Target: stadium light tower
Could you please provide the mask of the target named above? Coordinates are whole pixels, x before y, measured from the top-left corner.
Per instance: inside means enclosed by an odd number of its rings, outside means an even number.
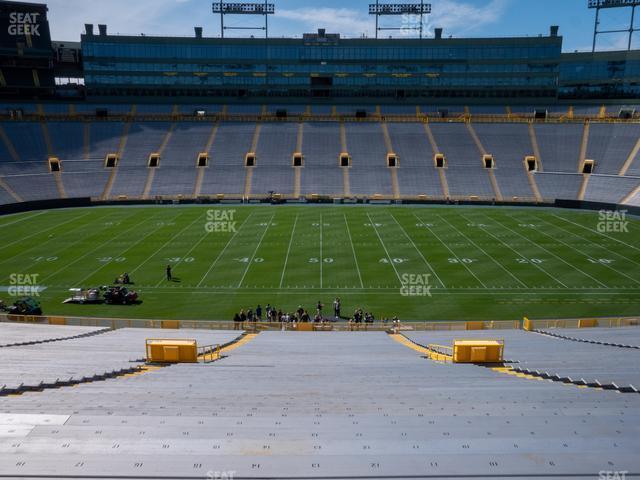
[[[263,2],[247,3],[224,2],[223,0],[213,2],[212,7],[213,14],[220,14],[221,30],[221,35],[223,39],[225,30],[265,30],[265,38],[268,38],[268,15],[275,14],[275,4],[271,3],[267,3],[267,0]],[[264,16],[265,23],[263,27],[251,27],[243,26],[239,27],[225,26],[224,19],[226,15],[257,15]]]
[[[408,27],[379,27],[379,18],[382,16],[419,15],[419,36],[421,40],[423,37],[423,16],[431,13],[431,4],[424,3],[424,0],[420,0],[420,3],[405,3],[401,4],[381,3],[377,0],[376,3],[369,5],[369,14],[376,16],[376,40],[378,37],[378,32],[384,30],[406,30]]]
[[[637,6],[640,6],[640,0],[588,0],[588,8],[596,9],[596,13],[594,26],[593,43],[592,52],[595,52],[597,36],[601,34],[620,33],[628,33],[628,50],[631,50],[633,33],[640,30],[640,29],[634,27],[635,15],[635,10]],[[625,29],[609,30],[598,31],[599,24],[600,9],[621,8],[625,7],[630,7],[631,9],[629,28]]]

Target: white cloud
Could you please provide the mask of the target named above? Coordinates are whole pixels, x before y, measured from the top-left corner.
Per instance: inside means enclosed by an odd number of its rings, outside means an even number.
[[[49,17],[52,36],[55,40],[77,41],[86,23],[107,24],[110,33],[191,36],[193,25],[200,23],[211,33],[207,25],[213,25],[214,19],[210,11],[210,0],[34,0],[40,3],[47,3],[49,7]],[[298,36],[303,33],[325,28],[331,33],[337,32],[347,37],[358,37],[364,34],[372,38],[375,34],[374,18],[367,13],[368,2],[360,4],[358,8],[303,7],[292,9],[277,9],[271,32],[275,36]],[[434,27],[444,27],[446,36],[452,35],[458,37],[476,34],[486,35],[486,27],[500,21],[511,0],[488,0],[480,6],[464,0],[433,0],[433,13],[425,17],[425,33],[432,36]],[[401,24],[402,17],[381,20],[381,25]],[[396,36],[400,36],[402,32],[391,32]],[[386,36],[388,32],[381,32],[381,36]]]
[[[100,23],[107,24],[110,33],[134,34],[146,33],[147,34],[188,35],[192,34],[192,23],[175,18],[174,14],[184,14],[188,0],[52,0],[46,1],[38,0],[38,3],[47,3],[49,10],[49,21],[53,40],[79,41],[80,34],[84,31],[84,23],[91,23],[95,25]],[[203,17],[200,15],[193,15],[199,19]]]
[[[490,0],[483,6],[477,6],[467,2],[456,0],[433,0],[433,14],[425,16],[425,33],[432,36],[434,27],[441,27],[445,29],[445,35],[463,36],[483,31],[486,26],[499,22],[506,10],[511,0]],[[326,28],[328,32],[341,34],[348,37],[358,37],[364,33],[370,36],[375,36],[375,27],[374,18],[368,14],[365,8],[358,9],[346,8],[300,8],[276,11],[276,17],[292,20],[297,23],[288,27],[286,34],[301,34],[300,27],[304,27],[305,31],[314,31],[318,28]],[[389,20],[381,19],[381,26],[402,26],[403,17],[399,16]],[[402,32],[392,32],[396,36],[400,36]],[[379,35],[386,36],[389,32],[383,32]]]
[[[427,31],[432,34],[434,28],[439,27],[444,28],[444,36],[452,35],[456,37],[461,37],[470,35],[475,33],[482,32],[484,36],[492,36],[486,32],[485,27],[500,21],[508,6],[510,0],[492,0],[485,5],[479,7],[468,3],[451,0],[441,0],[434,4],[433,13],[428,17],[427,24]]]
[[[320,28],[326,28],[328,33],[340,33],[349,37],[357,37],[364,33],[369,35],[374,33],[374,27],[372,22],[367,13],[360,10],[345,8],[301,8],[297,9],[285,10],[276,11],[276,17],[294,21],[299,25],[291,25],[288,34],[294,34],[298,35],[302,33],[301,28],[305,31],[314,31]]]

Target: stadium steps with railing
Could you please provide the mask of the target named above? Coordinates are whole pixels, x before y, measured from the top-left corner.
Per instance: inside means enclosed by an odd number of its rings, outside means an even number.
[[[56,157],[53,147],[49,130],[46,121],[42,120],[40,123],[42,133],[45,143],[49,157]],[[63,199],[67,198],[67,196],[62,178],[62,174],[59,170],[58,172],[52,172],[55,182],[59,197]]]
[[[639,137],[633,149],[630,153],[622,167],[619,173],[620,176],[624,176],[627,172],[633,163],[636,158],[637,158],[640,151],[640,139]]]
[[[494,193],[494,198],[502,202],[503,198],[496,176],[492,168],[488,168],[490,169],[485,169],[489,177],[491,186]],[[469,121],[466,125],[468,131],[481,156],[487,155],[488,153],[477,134],[475,130]]]
[[[143,199],[148,199],[152,188],[155,175],[157,168],[161,168],[159,166],[155,168],[149,168],[147,177],[142,195]],[[175,122],[171,124],[171,125],[165,135],[164,134],[163,140],[157,151],[161,158],[164,151],[173,134],[173,132],[176,126]]]
[[[121,159],[127,144],[129,133],[132,124],[131,120],[124,123],[124,124],[118,148],[117,155],[118,160]],[[101,197],[102,200],[107,200],[111,193],[117,174],[119,166],[119,161],[112,169],[102,194]]]

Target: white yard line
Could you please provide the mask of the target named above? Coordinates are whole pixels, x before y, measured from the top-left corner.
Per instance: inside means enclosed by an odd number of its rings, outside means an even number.
[[[435,277],[443,288],[446,288],[445,284],[440,278],[435,270],[431,265],[426,259],[422,253],[418,248],[411,237],[407,233],[400,223],[399,223],[394,215],[390,213],[387,215],[391,216],[400,229],[412,245],[424,262],[434,275]],[[478,278],[479,282],[484,285]]]
[[[348,223],[346,216],[347,215],[343,213],[344,218],[347,231],[350,242],[352,252],[356,268],[361,286],[361,288],[364,288],[363,282],[362,278],[361,273],[357,259],[353,242]]]
[[[188,287],[176,286],[156,287],[140,285],[140,289],[162,291],[182,294],[189,293],[220,293],[229,294],[229,292],[274,292],[289,295],[293,294],[308,295],[310,291],[339,292],[374,292],[378,295],[397,295],[397,288],[344,288],[340,287],[332,288],[289,287],[284,289],[274,288],[265,288],[245,287],[241,288],[231,287]],[[629,295],[629,291],[616,291],[626,289],[588,289],[584,288],[576,289],[532,288],[527,291],[504,291],[500,289],[483,289],[479,287],[462,289],[452,288],[432,290],[433,295],[457,295],[526,296],[549,295],[571,296],[575,295],[579,296],[610,295]],[[50,285],[46,287],[48,291],[66,290],[65,286]],[[616,290],[611,292],[602,290]]]
[[[555,214],[552,214],[553,216],[562,220],[580,227],[588,231],[610,239],[622,244],[628,247],[640,252],[640,248],[634,246],[615,238],[605,234],[589,228],[577,223],[571,221]]]
[[[55,251],[51,251],[45,256],[60,256],[59,253],[68,250],[78,244],[86,240],[86,237],[82,235],[73,235],[78,237],[78,240],[70,244],[64,243],[63,248]],[[31,262],[28,266],[22,265],[21,268],[24,271],[28,271],[39,262],[35,261]],[[94,222],[89,222],[89,223],[82,225],[67,232],[63,235],[73,232],[79,228],[87,227]],[[113,212],[95,220],[103,221],[111,215],[113,215],[118,212]],[[105,225],[98,231],[102,231],[107,229],[112,225]],[[33,247],[33,248],[26,251],[21,254],[22,256],[27,252],[37,247]],[[43,242],[40,247],[48,242]]]
[[[242,228],[253,214],[256,210],[252,210],[251,212],[236,231],[229,239],[225,246],[220,252],[205,274],[203,276],[197,285],[199,288],[206,278],[213,269],[219,260],[227,249],[231,244],[238,234]]]
[[[285,260],[283,268],[279,285],[279,288],[282,288],[283,282],[288,261],[292,244],[295,237],[295,231],[299,216],[297,212],[296,214],[294,222],[292,229]]]
[[[0,228],[3,228],[26,220],[30,220],[36,217],[44,214],[48,212],[49,211],[42,211],[32,215],[28,215],[24,217],[14,221],[8,223],[0,224]]]
[[[2,250],[16,244],[24,241],[35,236],[40,236],[44,233],[56,228],[60,227],[69,223],[75,221],[88,215],[93,212],[90,211],[82,215],[73,218],[67,221],[60,224],[57,224],[44,230],[40,230],[30,235],[21,238],[11,243],[0,246],[0,250]],[[47,240],[38,244],[24,251],[26,252],[41,246],[51,240]],[[80,228],[84,226],[84,224],[82,224],[75,228]]]
[[[321,212],[320,217],[320,256],[319,260],[320,266],[320,288],[324,287],[323,286],[323,265],[324,261],[323,256],[323,217]]]
[[[487,218],[497,222],[499,224],[508,230],[531,244],[544,251],[556,258],[566,265],[583,275],[588,277],[597,283],[601,286],[606,288],[607,286],[591,275],[579,268],[568,262],[558,255],[538,243],[533,241],[496,219],[487,215],[483,215]]]
[[[394,262],[389,253],[384,243],[381,238],[376,226],[368,212],[367,213],[367,217],[369,218],[370,224],[373,228],[386,254],[389,261],[395,272],[401,287],[403,283]]]
[[[440,218],[452,228],[460,235],[494,262],[495,264],[501,268],[509,275],[521,285],[526,288],[529,287],[523,282],[508,269],[494,258],[494,257],[486,252],[483,248],[478,245],[470,238],[456,227],[440,215],[436,215]],[[417,215],[416,218],[421,219]],[[420,220],[423,222],[425,220]]]
[[[134,224],[132,227],[120,233],[114,237],[108,239],[93,249],[85,253],[81,256],[77,258],[73,261],[63,266],[54,272],[48,275],[42,279],[42,281],[46,280],[46,279],[56,275],[61,272],[65,270],[69,267],[77,263],[85,257],[106,245],[113,241],[115,239],[119,237],[133,229],[140,226],[140,224]],[[130,215],[123,220],[129,219],[128,218],[133,216],[138,212],[135,212]]]
[[[640,281],[637,280],[605,263],[599,263],[597,264],[607,268],[627,278],[640,285]],[[536,216],[529,217],[534,218],[560,230],[573,235],[582,240],[586,240],[585,238],[576,235],[571,232],[561,228],[552,223],[548,222],[543,219]],[[538,230],[538,232],[552,239],[561,243],[566,246],[575,250],[575,247],[562,241],[559,237],[554,237]],[[604,250],[609,253],[615,253],[603,247],[598,244],[591,242],[587,240],[591,244],[599,248]],[[513,218],[516,220],[513,216],[509,218]],[[623,259],[627,257],[622,256]]]
[[[481,231],[485,232],[500,243],[514,252],[518,257],[518,258],[522,258],[522,254],[516,250],[506,243],[501,240],[490,232],[485,228],[479,227]],[[559,283],[561,285],[565,288],[570,288],[559,280],[550,274],[536,263],[529,263],[526,265],[531,265],[538,269],[555,282]],[[468,218],[461,214],[458,214],[463,218],[470,223],[475,223],[468,219]]]
[[[469,268],[467,264],[461,261],[457,254],[447,245],[443,242],[440,238],[433,230],[433,229],[425,226],[430,233],[453,255],[458,262],[460,264],[485,288],[487,288],[487,285],[479,279],[473,271]],[[424,220],[422,220],[418,217],[412,211],[412,215],[418,220],[424,224]]]
[[[120,253],[114,256],[115,258],[123,256],[130,250],[145,240],[150,236],[154,234],[166,225],[163,221],[162,224],[158,226],[137,241],[132,244],[127,245],[127,248]],[[79,285],[81,285],[89,278],[93,275],[107,266],[111,262],[105,262],[98,268],[94,270],[78,282]],[[178,216],[178,214],[171,219],[172,222]],[[139,226],[140,225],[135,225],[132,228]],[[105,244],[109,243],[112,239],[105,243]]]
[[[240,288],[252,264],[254,259],[271,224],[275,215],[274,213],[269,220],[259,241],[257,246],[253,253],[252,257],[250,258],[246,268],[237,288]]]
[[[636,265],[640,266],[640,263],[637,262],[631,259],[626,256],[609,249],[605,246],[599,244],[571,231],[566,229],[561,226],[551,222],[545,220],[539,217],[535,216],[534,218],[538,219],[561,230],[562,231],[570,234],[588,243],[606,251],[626,260],[627,261]],[[593,233],[598,233],[597,231]]]
[[[149,256],[141,263],[135,268],[129,272],[130,274],[134,273],[147,263],[149,260],[155,256],[178,237],[183,234],[184,231],[188,229],[205,215],[204,215],[199,215],[195,218],[193,222],[192,222],[181,230],[167,241],[152,254]]]

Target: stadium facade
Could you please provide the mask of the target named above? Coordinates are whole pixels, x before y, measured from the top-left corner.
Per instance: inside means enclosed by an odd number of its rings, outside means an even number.
[[[205,38],[198,26],[193,37],[125,36],[108,34],[107,25],[86,25],[79,45],[52,43],[44,5],[13,2],[0,2],[2,29],[0,89],[3,97],[34,99],[65,97],[130,99],[163,101],[184,98],[205,99],[213,103],[225,103],[239,100],[300,102],[317,101],[351,102],[474,101],[482,103],[503,102],[508,98],[514,102],[610,99],[633,100],[640,96],[640,51],[581,53],[562,53],[563,42],[558,27],[552,26],[547,36],[500,38],[447,38],[441,29],[436,29],[434,38],[417,39],[403,38],[388,39],[346,38],[320,30],[299,38]],[[25,27],[24,14],[36,12],[40,29],[35,36]],[[16,17],[23,19],[19,29],[16,25]],[[73,82],[60,81],[73,76]]]

